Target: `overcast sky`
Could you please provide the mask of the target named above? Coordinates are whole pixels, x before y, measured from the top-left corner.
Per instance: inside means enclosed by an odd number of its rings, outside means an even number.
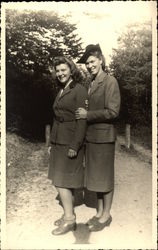
[[[42,9],[51,10],[57,11],[59,14],[64,15],[70,13],[72,14],[72,19],[71,17],[70,22],[77,23],[77,31],[79,35],[82,39],[84,47],[89,44],[94,44],[99,43],[101,47],[106,58],[108,64],[110,60],[110,55],[112,52],[112,48],[116,48],[118,35],[124,28],[128,24],[134,22],[141,22],[152,19],[152,17],[156,17],[156,1],[119,1],[105,2],[107,1],[99,2],[82,1],[64,2],[55,2],[29,2],[19,3],[21,2],[13,3],[5,3],[5,8],[13,8],[41,10]]]

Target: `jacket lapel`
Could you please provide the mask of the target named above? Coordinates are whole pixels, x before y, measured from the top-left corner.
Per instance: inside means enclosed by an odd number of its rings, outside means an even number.
[[[93,85],[90,91],[90,95],[89,93],[90,97],[100,86],[103,82],[103,79],[105,79],[107,75],[105,72],[102,72],[95,80]]]
[[[60,98],[60,94],[61,90],[60,90],[57,95],[55,101],[55,102],[59,102],[58,101]]]
[[[61,99],[71,91],[71,89],[69,86],[62,92],[64,93],[60,94],[61,92],[60,90],[59,93],[58,93],[54,103],[53,106],[55,109],[57,107]]]
[[[95,82],[94,82],[92,87],[91,87],[89,95],[91,95],[96,91],[99,86],[99,83]]]
[[[71,91],[71,90],[69,86],[65,89],[64,89],[62,94],[60,96],[60,92],[59,91],[59,96],[58,101],[66,95]]]

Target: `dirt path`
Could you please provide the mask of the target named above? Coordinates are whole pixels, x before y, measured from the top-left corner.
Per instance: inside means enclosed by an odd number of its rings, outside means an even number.
[[[68,234],[60,236],[52,236],[51,232],[54,227],[52,222],[61,215],[62,210],[55,199],[56,195],[56,190],[47,178],[48,162],[47,150],[44,144],[27,144],[23,142],[19,142],[19,150],[24,153],[16,161],[16,166],[14,160],[8,157],[7,198],[7,240],[6,249],[45,249],[74,248],[76,244],[82,244],[82,249],[86,243],[85,249],[91,246],[86,244],[96,244],[102,248],[110,249],[156,249],[152,242],[152,178],[151,163],[143,161],[134,155],[128,153],[120,147],[116,148],[115,175],[115,193],[111,212],[113,221],[109,228],[106,228],[102,231],[95,233],[89,233],[84,223],[95,213],[95,209],[89,208],[83,205],[76,208],[77,220],[78,226],[76,232],[69,232]]]

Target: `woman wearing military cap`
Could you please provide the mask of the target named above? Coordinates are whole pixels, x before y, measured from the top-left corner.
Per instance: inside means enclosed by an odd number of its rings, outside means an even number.
[[[119,114],[120,106],[120,93],[117,81],[114,77],[105,73],[105,60],[100,47],[98,43],[95,45],[91,44],[86,47],[85,52],[78,62],[79,63],[84,63],[91,76],[92,80],[88,92],[89,96],[88,101],[88,110],[81,107],[76,110],[76,119],[86,119],[88,124],[86,135],[86,162],[85,181],[85,185],[88,190],[96,192],[97,196],[97,208],[96,215],[90,219],[87,223],[90,231],[97,231],[101,230],[105,227],[110,225],[112,218],[110,212],[112,203],[114,186],[114,160],[115,148],[116,132],[114,123]]]

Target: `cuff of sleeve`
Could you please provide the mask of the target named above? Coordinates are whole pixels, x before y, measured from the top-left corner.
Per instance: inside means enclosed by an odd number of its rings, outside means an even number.
[[[79,143],[75,144],[77,143],[73,143],[69,145],[69,149],[70,148],[74,150],[75,150],[77,153],[80,147],[80,144]]]
[[[87,114],[87,121],[90,121],[91,119],[91,111],[88,111]]]

